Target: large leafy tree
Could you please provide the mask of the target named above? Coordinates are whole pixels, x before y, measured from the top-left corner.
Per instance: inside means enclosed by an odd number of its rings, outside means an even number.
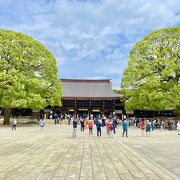
[[[128,66],[125,70],[123,76],[122,83],[121,87],[123,88],[125,95],[127,99],[125,105],[127,109],[142,109],[159,110],[163,110],[169,108],[174,109],[178,109],[180,106],[180,27],[171,27],[173,28],[168,28],[157,30],[145,37],[140,41],[136,43],[130,53]]]
[[[5,113],[4,124],[9,124],[9,121],[12,108],[23,108],[42,109],[48,105],[60,105],[61,89],[61,84],[57,77],[57,70],[56,61],[52,54],[40,43],[31,37],[26,35],[22,33],[5,30],[0,30],[0,107],[3,108]]]

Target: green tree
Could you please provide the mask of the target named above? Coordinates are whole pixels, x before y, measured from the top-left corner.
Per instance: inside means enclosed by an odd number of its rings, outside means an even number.
[[[23,108],[42,109],[49,105],[55,106],[56,105],[60,105],[61,89],[61,84],[57,77],[57,70],[56,61],[52,54],[40,43],[31,37],[26,35],[22,33],[5,30],[0,30],[0,107],[4,109],[5,115],[3,124],[9,124],[10,117],[12,108]]]
[[[123,73],[123,77],[121,86],[126,97],[126,104],[125,102],[126,109],[140,109],[161,110],[169,108],[174,109],[178,109],[180,106],[180,27],[173,27],[157,30],[145,37],[140,41],[136,43],[130,53],[129,58],[128,66]]]

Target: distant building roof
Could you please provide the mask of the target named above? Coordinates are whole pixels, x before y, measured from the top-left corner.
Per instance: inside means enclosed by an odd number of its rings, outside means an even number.
[[[116,98],[121,97],[121,94],[115,93],[112,90],[112,84],[110,79],[89,80],[87,80],[89,79],[61,79],[61,80],[63,87],[63,98]]]

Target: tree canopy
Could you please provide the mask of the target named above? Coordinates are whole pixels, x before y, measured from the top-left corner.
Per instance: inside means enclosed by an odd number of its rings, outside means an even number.
[[[23,108],[42,109],[49,105],[55,106],[56,105],[60,105],[61,89],[61,84],[57,76],[57,71],[56,60],[50,52],[39,42],[33,39],[33,38],[22,33],[5,30],[0,30],[0,107],[5,109],[18,108]],[[9,122],[5,122],[6,125]]]
[[[127,109],[148,109],[153,110],[176,109],[180,109],[180,27],[172,27],[170,28],[166,28],[154,31],[140,41],[136,43],[130,53],[129,58],[128,66],[123,73],[123,77],[121,86],[124,92],[127,99],[125,105]]]

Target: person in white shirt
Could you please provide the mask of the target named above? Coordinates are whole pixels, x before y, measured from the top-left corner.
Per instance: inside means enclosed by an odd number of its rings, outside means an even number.
[[[40,123],[41,131],[42,131],[44,127],[44,123],[45,124],[43,119],[40,119]]]
[[[16,126],[17,122],[15,118],[14,117],[12,127],[12,131],[16,131]]]
[[[178,121],[177,126],[178,135],[180,135],[180,121]]]
[[[161,132],[163,132],[164,128],[164,121],[161,121],[160,126]]]

